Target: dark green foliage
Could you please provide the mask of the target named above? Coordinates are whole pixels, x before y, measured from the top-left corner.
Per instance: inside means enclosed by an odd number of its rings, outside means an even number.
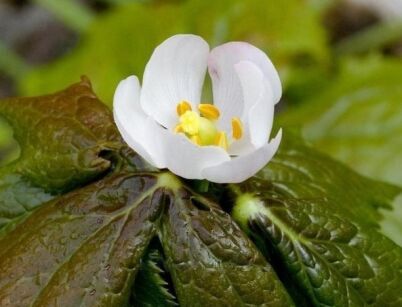
[[[124,145],[114,127],[110,111],[93,95],[89,82],[85,79],[80,83],[51,96],[0,101],[0,111],[14,127],[21,149],[20,159],[2,169],[0,175],[0,306],[209,306],[287,306],[298,305],[315,306],[324,305],[336,306],[373,304],[379,306],[400,305],[402,252],[400,247],[379,232],[380,209],[387,210],[400,189],[393,186],[364,178],[341,164],[309,148],[299,139],[286,132],[280,151],[269,165],[255,177],[239,185],[211,185],[208,193],[201,194],[191,189],[200,185],[182,181],[166,171],[155,170]],[[234,204],[233,219],[229,213]]]
[[[109,170],[111,166],[111,162],[103,157],[108,151],[117,150],[122,147],[119,134],[115,128],[109,110],[100,103],[92,91],[89,81],[84,78],[81,82],[70,87],[64,91],[51,95],[35,98],[13,98],[0,101],[0,114],[14,127],[15,137],[21,146],[21,154],[18,160],[0,169],[0,236],[3,228],[44,202],[61,193],[83,185],[95,179]]]
[[[384,306],[399,306],[402,302],[402,248],[379,232],[381,216],[378,209],[386,206],[402,189],[367,179],[358,175],[343,165],[311,149],[295,138],[288,135],[279,152],[267,167],[255,177],[240,185],[233,187],[237,203],[233,212],[234,216],[251,235],[265,253],[280,269],[278,273],[284,281],[292,284],[293,294],[304,298],[308,305],[345,306],[361,306],[365,305]]]
[[[0,262],[0,301],[3,306],[80,306],[120,306],[127,303],[130,289],[145,249],[156,230],[155,223],[158,219],[161,211],[163,193],[156,184],[156,176],[116,175],[104,179],[85,188],[74,191],[47,203],[30,215],[24,222],[20,224],[1,241]]]
[[[0,107],[0,113],[14,128],[15,136],[21,147],[21,155],[18,161],[9,167],[13,172],[21,174],[31,182],[49,192],[58,192],[73,188],[92,180],[110,167],[110,162],[102,157],[100,153],[121,147],[121,139],[115,128],[109,111],[99,101],[92,91],[88,80],[84,78],[80,83],[72,86],[64,91],[52,95],[44,96],[39,99],[31,98],[8,99],[1,102]]]
[[[281,284],[272,268],[227,213],[223,212],[217,205],[199,197],[184,189],[180,189],[175,195],[170,194],[167,213],[162,219],[161,239],[167,260],[167,267],[171,274],[179,301],[184,306],[244,306],[248,305],[293,306],[292,302]]]

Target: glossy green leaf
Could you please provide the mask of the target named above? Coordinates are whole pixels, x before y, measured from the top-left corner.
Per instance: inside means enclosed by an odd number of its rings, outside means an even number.
[[[171,275],[180,306],[239,306],[256,305],[279,306],[293,306],[293,303],[271,267],[256,248],[229,216],[216,205],[196,195],[185,189],[180,189],[170,194],[168,212],[163,216],[160,237],[167,260],[167,267]]]
[[[22,219],[30,212],[38,206],[54,197],[54,196],[49,193],[45,192],[43,188],[36,187],[31,184],[20,175],[16,174],[5,174],[0,177],[0,237],[10,230],[17,223]]]
[[[401,188],[362,177],[344,165],[309,147],[286,131],[279,152],[270,164],[255,177],[239,185],[207,185],[203,182],[181,181],[170,173],[153,169],[123,144],[113,124],[111,113],[94,95],[87,80],[55,95],[33,98],[5,100],[0,110],[14,127],[17,139],[21,145],[21,158],[0,171],[0,306],[166,306],[178,304],[182,306],[244,306],[257,305],[280,306],[359,306],[363,305],[396,306],[401,305],[402,271],[402,249],[396,244],[398,231],[385,229],[395,229],[399,223],[391,223],[390,208]],[[241,229],[225,211],[234,203],[233,214]],[[189,187],[202,191],[206,195],[200,195]]]
[[[360,60],[352,59],[345,62],[339,75],[326,90],[316,94],[315,98],[300,105],[300,107],[283,113],[282,118],[283,125],[288,126],[292,125],[300,127],[304,137],[311,142],[318,149],[348,164],[352,168],[375,179],[384,180],[402,187],[402,137],[402,94],[401,81],[402,61],[395,59],[385,59],[378,57],[371,57]],[[402,201],[390,203],[390,210],[384,210],[381,222],[382,232],[393,238],[395,242],[402,246]]]
[[[83,79],[81,83],[76,84],[58,93],[46,96],[34,98],[14,98],[2,100],[0,104],[0,113],[10,123],[14,130],[15,136],[21,147],[21,156],[17,162],[8,167],[17,173],[21,173],[32,182],[48,191],[54,192],[70,189],[94,178],[110,167],[110,161],[103,159],[100,155],[102,151],[106,151],[121,147],[121,140],[109,111],[100,102],[92,91],[90,83],[87,79]]]
[[[43,205],[0,241],[0,306],[122,306],[128,302],[129,293],[143,253],[156,230],[155,224],[161,212],[163,192],[157,183],[157,178],[152,175],[115,175],[84,188],[72,192]]]
[[[86,187],[64,195],[41,206],[0,240],[0,306],[120,306],[128,304],[135,277],[140,267],[144,253],[151,239],[158,233],[166,256],[166,268],[171,275],[180,306],[190,306],[207,304],[215,306],[222,305],[267,304],[273,306],[291,306],[293,303],[271,267],[252,243],[226,213],[217,206],[183,187],[173,175],[165,174],[140,173],[112,175]],[[143,272],[138,281],[145,280]],[[133,297],[140,298],[144,293]]]
[[[402,102],[402,89],[401,85],[402,69],[402,61],[397,59],[384,59],[377,57],[371,57],[364,59],[352,59],[343,63],[341,72],[324,91],[318,93],[310,100],[303,103],[300,107],[283,113],[282,118],[282,124],[288,127],[292,125],[300,127],[305,138],[313,143],[316,148],[346,163],[352,168],[375,179],[384,180],[402,186],[402,173],[401,169],[402,161]]]
[[[306,306],[361,306],[365,305],[386,306],[399,306],[402,302],[402,248],[379,232],[379,222],[381,218],[378,208],[388,208],[393,198],[402,190],[395,187],[373,181],[356,174],[343,165],[308,147],[288,133],[278,153],[270,164],[254,178],[238,186],[232,186],[237,196],[233,215],[250,234],[274,265],[280,277],[295,297],[301,297]]]
[[[397,195],[402,192],[401,188],[385,183],[373,180],[360,175],[341,163],[309,147],[298,137],[287,131],[280,147],[280,151],[268,165],[254,178],[254,182],[269,180],[275,190],[285,197],[292,197],[306,199],[327,199],[360,221],[370,226],[377,227],[381,217],[380,208],[387,210],[391,209],[391,204]]]
[[[51,95],[32,98],[11,98],[0,101],[0,113],[13,127],[16,140],[20,143],[21,153],[19,159],[4,167],[0,171],[0,230],[8,224],[16,221],[26,213],[30,211],[45,201],[50,200],[53,196],[90,182],[111,168],[111,159],[106,157],[112,152],[119,151],[123,146],[109,110],[100,102],[92,91],[89,81],[84,78],[81,82],[71,86],[65,90]]]
[[[313,10],[305,10],[305,4],[298,0],[273,1],[269,0],[226,0],[222,1],[206,0],[191,0],[173,4],[160,4],[156,5],[140,4],[123,5],[95,21],[77,48],[66,57],[54,63],[32,71],[24,76],[20,81],[20,87],[23,93],[29,95],[36,95],[46,92],[53,91],[73,82],[82,74],[89,75],[94,85],[94,89],[107,104],[111,104],[114,91],[119,81],[125,77],[134,74],[141,78],[146,64],[154,48],[168,37],[178,33],[191,33],[201,35],[213,46],[232,40],[245,40],[267,51],[281,71],[285,80],[295,79],[292,75],[293,67],[303,71],[305,77],[311,67],[314,71],[313,76],[317,76],[317,68],[312,66],[325,66],[328,53],[324,31],[320,25],[320,16]]]

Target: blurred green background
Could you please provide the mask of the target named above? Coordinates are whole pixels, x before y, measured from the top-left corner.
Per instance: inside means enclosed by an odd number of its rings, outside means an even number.
[[[96,92],[107,105],[111,106],[113,93],[118,82],[129,75],[136,74],[141,78],[144,67],[155,46],[171,35],[178,33],[192,33],[201,35],[213,46],[232,40],[248,41],[267,52],[280,72],[284,90],[282,101],[277,110],[276,122],[281,126],[298,132],[315,147],[346,163],[360,173],[402,186],[402,4],[400,0],[367,1],[355,0],[342,1],[326,0],[173,0],[96,0],[54,0],[4,1],[0,2],[0,97],[41,95],[62,89],[85,75],[91,79]],[[0,121],[0,161],[4,164],[18,156],[18,148],[12,138],[12,132],[6,123]]]

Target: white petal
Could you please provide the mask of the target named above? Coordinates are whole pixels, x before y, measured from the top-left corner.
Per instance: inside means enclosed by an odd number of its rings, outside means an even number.
[[[249,61],[255,64],[262,72],[264,76],[269,82],[271,86],[275,103],[279,101],[282,93],[281,84],[278,73],[272,63],[264,52],[250,44],[243,42],[230,42],[217,47],[211,51],[208,61],[209,72],[211,76],[213,85],[214,103],[221,109],[222,119],[222,126],[226,131],[230,124],[231,117],[241,115],[244,107],[243,96],[240,86],[240,81],[235,71],[235,64],[244,61]]]
[[[233,58],[226,52],[229,51],[226,44],[215,48],[211,52],[208,61],[208,69],[212,81],[213,95],[213,102],[220,110],[221,116],[218,123],[219,128],[229,133],[230,131],[232,117],[240,117],[243,112],[243,96],[239,80],[234,68]]]
[[[282,135],[281,129],[273,140],[262,147],[253,152],[243,156],[236,157],[229,161],[216,166],[207,168],[202,171],[202,174],[207,180],[218,183],[236,183],[244,181],[254,175],[270,161],[278,149]]]
[[[238,74],[243,92],[244,102],[244,111],[242,118],[249,130],[249,136],[252,144],[256,149],[262,146],[267,142],[272,128],[274,112],[274,100],[272,90],[269,81],[264,76],[261,70],[254,64],[248,61],[243,61],[235,65],[235,68]]]
[[[238,140],[233,140],[233,142],[228,149],[228,153],[232,156],[246,155],[247,154],[256,150],[257,146],[256,148],[251,142],[251,138],[250,135],[249,130],[245,124],[243,124],[244,128],[244,130],[242,138]]]
[[[230,157],[222,148],[215,146],[197,146],[190,142],[186,137],[181,134],[175,134],[171,133],[165,140],[166,166],[169,170],[183,178],[190,179],[205,179],[202,175],[202,170],[222,163],[226,161],[230,161]]]
[[[207,62],[209,50],[208,44],[200,37],[193,35],[177,35],[170,38],[165,41],[155,49],[145,69],[141,94],[141,104],[144,111],[165,127],[171,129],[176,125],[178,120],[176,112],[176,105],[182,100],[186,100],[193,104],[193,108],[199,103],[207,66]]]
[[[272,128],[274,111],[274,104],[272,92],[269,81],[265,79],[263,73],[256,65],[249,61],[243,61],[235,64],[235,69],[240,81],[242,92],[244,99],[244,109],[241,118],[244,128],[244,136],[239,140],[234,142],[229,149],[230,155],[244,155],[264,145],[268,139]]]
[[[120,82],[115,92],[113,109],[115,122],[123,138],[128,145],[139,154],[148,162],[158,168],[163,168],[165,164],[162,149],[162,139],[164,138],[165,130],[151,118],[145,114],[141,108],[140,101],[140,86],[137,77],[132,76]]]

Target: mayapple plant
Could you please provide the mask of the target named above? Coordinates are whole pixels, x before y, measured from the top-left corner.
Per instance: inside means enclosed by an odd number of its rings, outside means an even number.
[[[380,208],[387,208],[402,189],[363,177],[342,164],[310,148],[296,135],[285,129],[268,142],[273,120],[273,109],[281,94],[280,81],[272,64],[260,50],[245,43],[229,43],[211,50],[200,37],[181,35],[170,38],[155,50],[145,72],[141,91],[137,77],[130,77],[121,82],[116,91],[113,114],[97,99],[87,78],[56,94],[31,98],[11,98],[0,101],[0,113],[11,125],[21,149],[20,158],[0,169],[0,306],[281,306],[402,306],[402,248],[379,231]],[[199,103],[204,75],[208,66],[213,83],[214,103]],[[211,181],[206,189],[200,189],[200,179]]]

